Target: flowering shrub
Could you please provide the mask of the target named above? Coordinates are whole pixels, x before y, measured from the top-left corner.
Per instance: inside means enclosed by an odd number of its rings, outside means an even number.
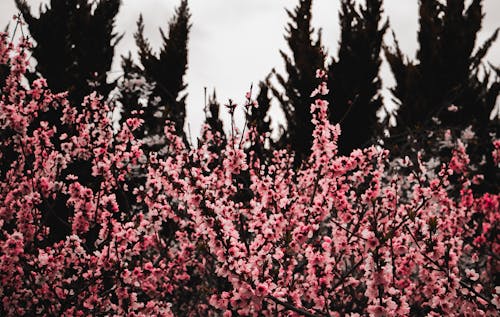
[[[244,147],[262,138],[251,129],[242,135],[235,132],[220,152],[210,150],[211,139],[194,149],[188,149],[169,124],[165,129],[166,147],[160,156],[151,152],[147,160],[132,132],[142,124],[139,119],[129,118],[114,135],[107,104],[94,94],[86,98],[82,108],[70,105],[63,94],[52,94],[42,78],[25,87],[21,83],[26,69],[25,42],[15,48],[3,33],[0,37],[0,63],[10,68],[0,99],[1,182],[0,187],[0,314],[10,316],[33,315],[93,316],[97,315],[158,316],[180,315],[241,316],[407,316],[477,315],[496,316],[500,307],[498,277],[499,233],[499,194],[475,194],[469,170],[471,164],[464,144],[456,139],[451,160],[436,165],[420,159],[390,160],[388,151],[373,147],[354,151],[348,156],[337,156],[337,140],[341,130],[327,120],[328,103],[318,98],[311,108],[315,127],[312,153],[298,170],[293,169],[292,155],[285,150],[275,152],[272,162],[264,164]],[[58,131],[42,119],[45,112],[54,107],[60,108],[65,131]],[[129,181],[138,166],[147,173],[144,183],[134,186]],[[65,225],[67,232],[58,239],[52,232]],[[328,90],[321,85],[315,92],[319,96]],[[498,163],[498,140],[493,156]]]

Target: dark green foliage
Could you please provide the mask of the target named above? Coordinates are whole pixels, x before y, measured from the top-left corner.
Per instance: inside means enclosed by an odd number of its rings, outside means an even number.
[[[123,71],[123,75],[118,85],[119,94],[117,100],[122,108],[120,122],[121,125],[128,119],[134,117],[144,119],[145,100],[149,100],[153,86],[146,83],[144,76],[142,75],[142,71],[134,62],[130,52],[127,56],[122,56],[122,61],[121,66]],[[133,132],[137,138],[145,137],[145,130],[149,125],[144,124]]]
[[[9,67],[6,65],[0,65],[0,90],[2,90],[5,86],[5,82],[10,71]]]
[[[259,92],[256,99],[258,107],[252,107],[247,117],[247,123],[249,127],[254,127],[258,135],[262,136],[268,134],[272,132],[271,125],[271,119],[267,117],[267,115],[271,105],[271,100],[269,96],[270,90],[270,84],[267,77],[266,80],[259,83]]]
[[[474,51],[477,34],[481,27],[482,15],[483,17],[481,0],[475,0],[465,9],[464,0],[449,1],[445,5],[436,0],[420,0],[420,28],[418,38],[420,47],[417,53],[417,61],[411,61],[402,54],[397,42],[394,49],[386,49],[386,55],[392,69],[397,84],[391,91],[400,104],[396,117],[398,125],[392,129],[393,134],[407,132],[415,129],[419,131],[428,128],[433,117],[439,118],[444,125],[451,126],[459,125],[465,127],[470,124],[479,123],[488,125],[490,113],[493,109],[495,96],[490,96],[488,78],[482,79],[479,75],[483,58],[496,37],[498,31],[479,49]],[[458,111],[454,113],[446,110],[451,105],[458,106]]]
[[[39,7],[39,17],[33,16],[27,1],[23,0],[16,0],[16,4],[27,24],[30,33],[35,43],[31,54],[37,61],[36,72],[47,79],[48,84],[52,91],[59,92],[68,91],[68,100],[75,107],[86,107],[84,97],[95,91],[106,99],[116,83],[107,83],[107,74],[111,68],[115,47],[121,37],[113,32],[114,24],[121,2],[120,0],[93,1],[81,0],[52,0],[49,5]],[[64,239],[72,231],[67,221],[73,214],[72,208],[66,204],[68,197],[60,196],[54,200],[48,199],[45,207],[50,211],[46,218],[46,223],[50,229],[49,242],[57,242]],[[92,165],[91,161],[80,159],[68,165],[62,172],[63,177],[70,174],[76,175],[82,184],[97,191],[101,180],[93,176],[91,171]],[[61,116],[61,107],[51,110],[40,115],[30,127],[35,130],[41,121],[46,121],[52,126],[56,127],[58,135],[65,133],[71,135],[74,131],[74,127],[62,124],[60,120]],[[89,236],[87,242],[91,243],[95,241],[95,237]],[[53,145],[57,148],[61,146],[56,140]]]
[[[498,117],[490,120],[499,92],[500,81],[498,75],[493,80],[484,64],[484,58],[498,34],[498,30],[481,46],[476,49],[477,34],[481,27],[483,15],[482,0],[473,0],[467,7],[464,0],[449,0],[444,3],[437,0],[420,0],[419,22],[420,28],[418,35],[419,48],[416,61],[411,61],[401,53],[397,40],[394,49],[385,48],[386,56],[396,80],[396,86],[391,90],[399,105],[396,117],[397,126],[391,128],[391,138],[389,142],[394,153],[407,154],[412,151],[408,141],[429,151],[435,146],[428,140],[429,132],[438,129],[450,129],[456,136],[470,125],[477,136],[476,141],[469,149],[473,160],[480,161],[483,155],[487,161],[482,170],[486,177],[495,177],[490,154],[492,150],[490,132],[498,132],[499,122]],[[450,106],[457,106],[457,112],[447,110]],[[482,76],[482,71],[486,69],[486,76]]]
[[[287,127],[285,133],[280,140],[281,146],[289,145],[295,153],[295,167],[299,166],[308,155],[312,144],[313,125],[311,121],[310,105],[314,102],[314,98],[310,97],[313,90],[318,86],[319,82],[315,75],[317,69],[324,69],[325,55],[322,48],[320,31],[318,32],[316,41],[312,39],[314,31],[311,25],[311,0],[301,0],[293,12],[286,10],[291,20],[288,24],[286,29],[287,33],[285,37],[293,55],[289,56],[283,52],[280,52],[285,62],[287,78],[277,74],[278,81],[284,90],[284,95],[273,89],[274,94],[278,100],[285,114]]]
[[[205,108],[205,124],[207,125],[212,136],[210,138],[206,133],[209,131],[205,131],[205,133],[202,137],[202,142],[209,142],[212,148],[210,150],[215,153],[219,153],[225,147],[227,143],[226,135],[225,134],[222,120],[220,118],[220,105],[217,99],[215,89],[212,94],[209,98]]]
[[[77,105],[81,103],[84,97],[95,90],[106,98],[113,87],[115,83],[107,83],[107,72],[110,71],[116,45],[121,38],[113,30],[115,21],[121,2],[120,0],[93,1],[83,0],[51,0],[50,5],[40,6],[39,11],[39,18],[32,15],[30,6],[26,0],[15,0],[16,4],[28,26],[31,35],[36,43],[33,49],[33,56],[37,62],[36,71],[46,78],[51,89],[56,92],[69,91],[69,101]]]
[[[247,123],[248,129],[254,129],[256,133],[256,137],[251,145],[247,150],[248,152],[253,151],[256,158],[259,158],[261,163],[267,162],[272,156],[272,152],[275,146],[271,136],[272,131],[271,126],[271,119],[268,114],[271,104],[271,100],[269,96],[270,89],[269,77],[259,83],[259,92],[256,99],[258,107],[250,107],[250,109],[247,113]]]
[[[182,136],[187,145],[187,139],[183,129],[185,117],[185,100],[187,95],[182,93],[186,86],[183,79],[187,69],[187,43],[190,26],[189,22],[190,16],[186,1],[182,1],[173,18],[169,23],[168,36],[160,29],[163,41],[159,55],[155,54],[144,34],[144,21],[140,15],[137,25],[138,29],[134,35],[138,49],[139,63],[135,62],[130,53],[126,56],[122,56],[122,63],[123,75],[118,86],[119,92],[117,100],[121,106],[121,123],[125,122],[128,118],[137,117],[143,120],[143,125],[134,131],[135,137],[144,142],[143,148],[147,158],[150,154],[161,156],[166,147],[164,135],[165,121],[170,120],[174,122],[178,135]],[[135,166],[127,181],[130,188],[139,188],[145,185],[147,171],[143,168]],[[139,210],[145,207],[137,202],[129,190],[124,196],[122,201],[129,202],[132,210]]]
[[[379,73],[381,62],[380,53],[383,37],[388,26],[387,22],[382,24],[382,0],[366,0],[366,4],[357,8],[355,0],[342,0],[340,15],[341,37],[338,58],[333,60],[328,69],[328,87],[330,91],[327,98],[330,104],[330,121],[341,125],[342,133],[339,139],[339,150],[341,154],[348,154],[354,149],[364,147],[372,143],[381,131],[376,112],[382,107],[383,100],[380,94],[381,84]]]
[[[141,15],[138,22],[138,30],[135,35],[142,71],[148,83],[155,85],[144,109],[144,136],[162,135],[166,119],[174,122],[178,134],[187,142],[184,127],[186,113],[185,104],[187,94],[183,93],[187,86],[183,79],[187,69],[188,50],[187,46],[189,33],[191,27],[189,10],[187,1],[183,0],[177,9],[175,15],[168,25],[168,36],[160,29],[163,41],[163,45],[158,55],[153,52],[151,47],[144,35],[144,23]],[[124,112],[130,112],[131,109],[125,108]]]
[[[0,95],[2,92],[3,87],[5,87],[5,82],[10,72],[10,68],[9,66],[4,64],[0,64]],[[9,25],[8,23],[3,32],[6,34],[10,33],[9,32],[9,28],[10,24]],[[1,35],[4,36],[8,36],[6,35]]]

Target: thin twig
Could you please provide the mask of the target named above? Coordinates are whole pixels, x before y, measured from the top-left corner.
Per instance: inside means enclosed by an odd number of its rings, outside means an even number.
[[[319,316],[303,309],[297,307],[288,302],[286,302],[282,301],[275,297],[271,295],[268,295],[267,298],[273,301],[273,302],[282,306],[289,310],[293,311],[304,316],[313,317],[319,317]]]

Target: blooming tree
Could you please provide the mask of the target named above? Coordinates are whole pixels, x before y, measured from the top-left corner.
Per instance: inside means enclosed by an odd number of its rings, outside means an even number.
[[[388,151],[374,147],[355,150],[348,156],[338,156],[337,145],[340,129],[328,121],[328,103],[320,98],[329,91],[323,84],[313,93],[318,98],[311,108],[314,128],[311,154],[298,169],[294,169],[293,154],[285,150],[275,151],[273,161],[264,163],[247,147],[263,138],[252,129],[238,133],[237,128],[220,152],[210,150],[211,139],[190,150],[176,134],[173,125],[167,125],[165,131],[166,147],[160,156],[153,152],[146,158],[132,132],[143,123],[137,118],[127,118],[117,133],[113,133],[109,106],[95,94],[88,96],[80,108],[68,103],[65,94],[52,94],[43,79],[23,85],[27,64],[25,40],[15,47],[3,32],[0,36],[0,63],[10,69],[0,99],[1,180],[0,185],[0,314],[10,316],[34,315],[119,316],[179,315],[242,316],[414,316],[471,315],[496,316],[500,307],[498,273],[500,198],[498,193],[476,194],[471,185],[482,180],[471,175],[466,146],[461,140],[449,140],[453,146],[451,160],[437,164],[421,158],[392,160]],[[61,109],[64,131],[58,131],[43,120],[43,113],[54,107]],[[147,172],[144,183],[136,186],[130,182],[136,168]],[[496,139],[493,156],[497,166],[500,162],[500,142]],[[60,225],[67,228],[60,238],[52,234]],[[248,93],[245,109],[255,105]],[[218,136],[205,129],[204,136]],[[325,73],[319,70],[317,76],[324,80]],[[57,225],[51,224],[49,219],[57,219]]]

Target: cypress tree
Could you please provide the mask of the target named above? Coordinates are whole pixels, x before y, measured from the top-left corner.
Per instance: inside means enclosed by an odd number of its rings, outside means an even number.
[[[217,100],[215,89],[212,94],[209,98],[205,108],[205,123],[213,136],[209,138],[206,134],[202,136],[202,142],[209,142],[213,145],[211,151],[215,153],[219,153],[225,147],[227,143],[226,135],[225,134],[222,120],[220,118],[220,104]]]
[[[379,74],[381,62],[380,54],[383,37],[388,26],[388,22],[382,23],[382,0],[366,0],[365,6],[356,8],[355,0],[342,0],[340,14],[341,37],[337,60],[333,59],[328,70],[328,86],[330,90],[327,99],[330,104],[330,121],[341,125],[342,133],[339,139],[339,150],[341,154],[348,154],[354,149],[363,147],[373,142],[375,138],[380,132],[380,125],[378,121],[377,114],[383,103],[380,93],[381,85]]]
[[[5,87],[5,82],[10,72],[10,68],[8,65],[1,63],[0,66],[0,93],[1,95],[4,85]],[[9,30],[10,24],[11,23],[7,24],[3,32],[3,33],[4,34],[0,33],[0,37],[7,37],[9,33]]]
[[[227,146],[227,138],[224,129],[223,123],[220,117],[220,104],[217,100],[215,89],[207,99],[205,87],[205,105],[204,109],[205,115],[205,120],[201,136],[198,140],[198,144],[197,145],[199,148],[206,145],[209,151],[215,154],[218,154]],[[208,168],[207,174],[221,164],[222,164],[222,158],[216,155],[216,160],[208,162],[207,166]]]
[[[147,104],[149,97],[154,86],[148,84],[140,68],[135,64],[130,52],[127,56],[122,56],[122,61],[121,65],[123,72],[122,78],[118,83],[118,92],[115,99],[118,103],[122,110],[120,121],[120,125],[123,125],[127,119],[134,117],[144,119],[144,109]],[[133,188],[138,188],[145,185],[147,170],[138,166],[134,166],[127,180],[127,184],[131,190],[127,194],[127,198],[134,209],[145,208],[141,204],[137,203],[133,194],[132,195]],[[146,125],[143,124],[132,132],[137,139],[144,138]]]
[[[184,127],[186,113],[185,104],[187,94],[183,92],[187,86],[183,79],[187,70],[188,44],[189,31],[191,27],[190,20],[191,15],[189,11],[187,0],[182,0],[173,17],[168,24],[168,35],[161,28],[160,30],[163,42],[162,47],[158,55],[154,53],[148,41],[144,35],[144,23],[141,15],[138,21],[138,29],[135,35],[136,43],[138,47],[141,69],[148,83],[154,86],[144,111],[144,136],[151,137],[157,135],[162,135],[166,120],[172,121],[175,125],[177,134],[182,137],[187,145],[187,140]],[[126,107],[125,112],[131,111]],[[161,143],[155,146],[161,147]]]
[[[68,91],[68,100],[74,107],[83,107],[84,97],[95,91],[105,98],[113,88],[115,83],[107,83],[107,74],[111,68],[115,47],[121,37],[113,32],[114,22],[120,6],[120,0],[93,1],[92,3],[86,0],[52,0],[49,5],[40,6],[38,18],[32,15],[31,9],[26,0],[16,0],[16,4],[27,24],[30,33],[36,44],[33,48],[32,55],[37,61],[36,72],[47,79],[48,84],[52,91],[59,92]],[[67,224],[67,219],[73,215],[73,208],[67,205],[67,197],[59,196],[53,201],[48,202],[52,207],[53,212],[47,215],[46,223],[50,229],[50,242],[62,241],[71,231]],[[94,190],[98,190],[101,179],[92,175],[92,159],[80,159],[68,165],[62,172],[63,177],[72,174],[77,176],[80,183]],[[40,122],[47,121],[50,125],[55,126],[59,135],[64,133],[73,134],[73,128],[61,123],[61,107],[51,110],[40,115],[32,126],[34,130]],[[97,225],[89,234],[86,241],[89,247],[97,237]],[[59,142],[54,142],[55,148],[60,146]]]
[[[271,100],[269,96],[270,90],[269,75],[265,80],[259,83],[259,91],[256,98],[258,106],[250,108],[246,115],[247,117],[247,125],[248,129],[254,129],[256,134],[253,144],[247,149],[247,152],[253,151],[256,158],[259,158],[260,162],[263,163],[270,159],[275,146],[274,142],[271,137],[272,130],[271,127],[271,119],[268,114],[271,104]]]
[[[123,72],[122,77],[118,84],[118,92],[116,100],[119,104],[121,108],[121,113],[120,124],[122,124],[128,119],[132,117],[136,117],[144,119],[144,111],[149,101],[154,85],[147,82],[142,70],[134,61],[130,53],[126,56],[122,56],[122,61],[121,65]],[[146,133],[145,131],[148,125],[144,124],[133,132],[138,139],[144,137]]]
[[[444,124],[448,126],[458,125],[463,126],[478,121],[488,124],[490,114],[495,104],[482,99],[479,86],[484,88],[483,94],[486,98],[490,86],[488,77],[483,78],[479,76],[484,57],[497,36],[498,30],[478,49],[474,52],[477,34],[480,29],[483,15],[481,0],[474,0],[466,9],[464,0],[447,1],[446,5],[437,0],[420,0],[420,29],[418,35],[419,48],[416,61],[411,61],[402,53],[396,40],[394,49],[386,48],[386,55],[396,81],[396,86],[391,89],[394,96],[400,104],[396,114],[397,126],[392,129],[393,133],[403,133],[413,130],[419,132],[428,129],[433,117],[438,118]],[[454,112],[446,111],[450,105],[456,106],[458,111]]]
[[[266,80],[259,83],[259,91],[257,95],[256,99],[258,106],[256,107],[252,107],[250,112],[248,114],[247,123],[249,127],[255,127],[256,132],[259,136],[263,136],[268,134],[272,132],[271,125],[271,119],[267,115],[271,105],[271,100],[269,96],[270,90],[270,85],[269,80],[267,77]]]
[[[30,6],[26,0],[15,0],[16,4],[28,26],[30,34],[36,43],[32,55],[37,61],[36,71],[46,78],[50,88],[56,92],[69,91],[69,101],[77,105],[81,103],[84,97],[95,90],[105,98],[114,87],[114,83],[107,83],[107,74],[111,68],[115,47],[121,38],[113,30],[115,21],[121,2],[120,0],[93,1],[83,0],[51,0],[49,5],[40,5],[38,18],[32,15]]]
[[[311,26],[311,8],[312,0],[301,0],[293,12],[286,10],[291,20],[287,25],[285,38],[291,51],[291,57],[282,51],[280,52],[284,60],[287,77],[278,74],[277,79],[284,91],[284,95],[273,87],[273,92],[284,112],[287,126],[285,132],[280,141],[281,146],[289,145],[295,154],[294,166],[298,167],[311,151],[313,126],[311,119],[310,106],[314,101],[310,93],[318,86],[319,81],[316,77],[316,70],[324,68],[325,58],[321,42],[321,32],[317,32],[317,39],[313,41],[314,30]]]
[[[480,46],[476,48],[477,36],[482,24],[483,8],[481,0],[473,0],[467,7],[464,0],[449,0],[444,3],[437,0],[419,0],[419,20],[420,28],[418,34],[419,47],[415,62],[404,56],[396,40],[394,48],[386,48],[385,52],[396,81],[396,86],[390,90],[400,105],[395,117],[397,125],[391,128],[390,143],[395,153],[406,154],[412,152],[412,147],[408,147],[408,141],[431,152],[435,146],[429,137],[429,133],[438,129],[449,129],[457,136],[470,125],[476,136],[476,141],[468,148],[475,161],[481,161],[481,157],[486,158],[486,164],[481,169],[490,184],[494,187],[496,174],[491,156],[492,147],[490,132],[499,133],[499,116],[490,121],[490,115],[494,109],[499,92],[500,81],[498,75],[495,78],[484,64],[484,57],[498,36],[498,29]]]

